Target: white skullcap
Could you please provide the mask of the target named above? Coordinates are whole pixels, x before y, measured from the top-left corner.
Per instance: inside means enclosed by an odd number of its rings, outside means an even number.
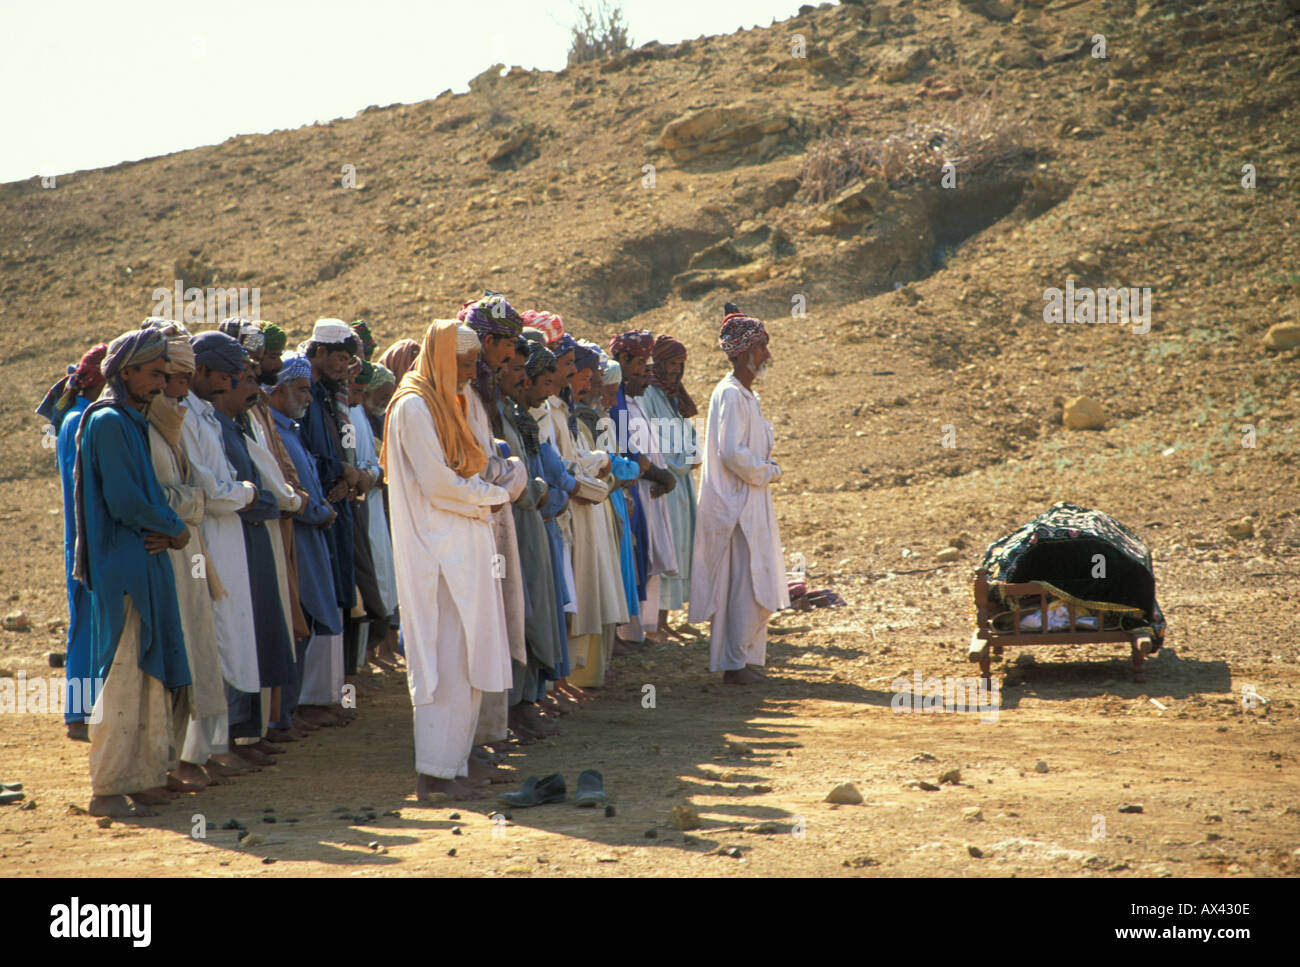
[[[473,329],[466,325],[458,323],[457,330],[456,352],[458,356],[480,348],[480,341],[478,336]]]
[[[601,381],[605,386],[622,384],[622,376],[621,365],[616,361],[611,360],[602,374]]]
[[[328,318],[321,318],[315,322],[311,338],[315,342],[325,344],[337,344],[345,342],[354,335],[349,326],[340,319]]]

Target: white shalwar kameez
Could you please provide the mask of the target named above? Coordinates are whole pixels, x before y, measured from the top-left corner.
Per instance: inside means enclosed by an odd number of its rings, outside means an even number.
[[[416,768],[420,774],[446,780],[466,775],[482,692],[505,692],[511,685],[510,651],[501,596],[493,575],[494,540],[490,520],[490,507],[510,501],[507,491],[476,476],[464,479],[448,466],[429,408],[418,394],[399,397],[390,412],[387,438],[389,490],[397,586],[413,708]]]
[[[775,512],[769,485],[782,474],[771,458],[774,439],[772,424],[763,417],[756,394],[745,388],[732,373],[719,382],[711,394],[701,471],[689,609],[690,622],[711,620],[710,671],[731,671],[765,663],[767,619],[790,604]]]
[[[261,691],[249,577],[242,522],[237,513],[255,501],[258,492],[251,482],[238,480],[226,456],[219,425],[213,405],[191,392],[182,402],[191,412],[181,423],[181,443],[191,467],[194,484],[204,491],[206,499],[201,531],[214,568],[227,592],[226,596],[213,602],[213,615],[224,681],[238,691],[252,693]],[[204,763],[211,754],[222,754],[228,750],[228,717],[226,713],[191,721],[181,758],[190,763]]]

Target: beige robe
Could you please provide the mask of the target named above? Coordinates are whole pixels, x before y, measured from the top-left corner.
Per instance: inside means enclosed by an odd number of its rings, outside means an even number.
[[[172,449],[157,428],[151,424],[149,428],[149,441],[153,467],[171,508],[190,530],[191,539],[184,549],[167,549],[174,574],[178,606],[192,681],[190,703],[192,716],[197,719],[222,714],[227,708],[211,593],[207,575],[208,561],[194,559],[203,552],[201,541],[194,538],[200,534],[206,501],[204,490],[186,481]]]

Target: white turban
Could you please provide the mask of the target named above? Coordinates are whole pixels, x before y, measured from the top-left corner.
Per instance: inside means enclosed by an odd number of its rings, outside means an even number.
[[[475,331],[467,325],[459,324],[457,330],[456,355],[463,355],[480,348],[480,340]]]
[[[330,318],[322,318],[315,321],[311,339],[317,343],[333,345],[345,342],[354,335],[350,327],[342,320]]]
[[[601,381],[603,386],[616,385],[622,384],[622,376],[621,365],[616,361],[611,360],[602,374]]]

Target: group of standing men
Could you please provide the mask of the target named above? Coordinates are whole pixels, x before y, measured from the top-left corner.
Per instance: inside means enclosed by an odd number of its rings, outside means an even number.
[[[194,336],[171,320],[155,319],[89,352],[51,390],[39,410],[56,433],[65,494],[69,678],[98,683],[65,711],[70,738],[90,740],[91,812],[97,815],[145,814],[176,796],[264,766],[309,732],[350,722],[368,662],[391,668],[404,654],[413,709],[418,796],[479,797],[476,787],[503,776],[502,752],[556,733],[555,721],[605,682],[611,657],[666,637],[699,636],[690,622],[711,621],[710,668],[737,685],[763,681],[767,617],[789,603],[769,484],[782,472],[771,458],[773,436],[752,389],[770,356],[764,324],[728,305],[718,341],[733,366],[711,395],[698,491],[693,482],[696,407],[681,382],[687,350],[678,340],[639,329],[613,338],[608,352],[565,331],[561,316],[543,311],[517,312],[501,294],[486,293],[414,340],[400,340],[373,363],[374,342],[365,324],[322,318],[296,352],[284,352],[288,336],[271,323],[234,319]],[[670,627],[668,613],[688,608],[689,622]]]

